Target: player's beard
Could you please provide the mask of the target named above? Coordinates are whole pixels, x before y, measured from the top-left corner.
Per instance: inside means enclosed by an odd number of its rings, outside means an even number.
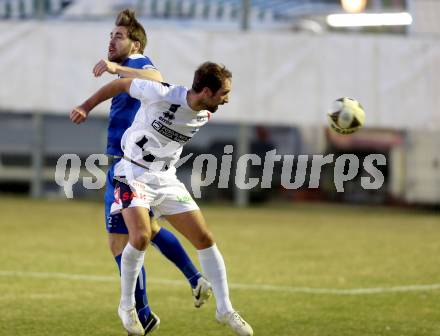
[[[208,111],[214,113],[217,111],[219,105],[217,104],[212,104],[210,101],[210,99],[205,99],[203,102],[203,109]]]
[[[218,105],[214,105],[212,106],[207,106],[206,109],[207,110],[210,112],[215,113],[217,111],[218,107]]]
[[[116,50],[113,52],[112,53],[108,52],[108,60],[116,63],[121,64],[130,54],[131,47],[130,46],[126,46],[128,47],[124,49],[126,50],[119,50],[121,51]]]
[[[112,62],[118,63],[119,64],[123,62],[128,56],[128,54],[126,55],[121,55],[120,53],[116,54],[117,53],[112,53],[112,55],[109,51],[108,56],[108,60]]]

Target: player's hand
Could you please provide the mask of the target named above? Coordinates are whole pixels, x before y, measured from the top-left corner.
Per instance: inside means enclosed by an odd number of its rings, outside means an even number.
[[[110,74],[114,74],[116,73],[118,64],[104,59],[102,59],[94,66],[93,71],[94,76],[97,77],[101,76],[104,72],[109,72]]]
[[[88,115],[88,113],[80,106],[73,109],[70,114],[70,119],[73,123],[78,124],[79,124],[85,121]]]

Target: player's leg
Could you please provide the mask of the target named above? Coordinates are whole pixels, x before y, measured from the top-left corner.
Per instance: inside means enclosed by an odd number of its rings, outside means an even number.
[[[144,263],[144,254],[151,237],[150,219],[148,211],[150,199],[143,185],[135,181],[131,182],[119,179],[115,181],[115,201],[112,205],[111,211],[112,215],[122,212],[122,217],[128,232],[128,241],[122,252],[120,260],[121,286],[121,298],[118,313],[123,323],[124,327],[129,333],[129,335],[143,335],[149,331],[143,327],[136,311],[135,289],[138,282],[145,289],[144,276],[139,277]],[[149,315],[152,319],[155,315],[150,313]]]
[[[248,336],[253,335],[252,329],[248,323],[242,319],[240,315],[233,309],[229,296],[226,268],[223,258],[219,250],[200,210],[194,210],[176,214],[163,216],[193,244],[197,250],[202,269],[207,278],[211,283],[216,301],[217,308],[216,317],[219,322],[230,325],[237,335]]]
[[[142,266],[136,283],[135,294],[136,310],[140,321],[146,333],[158,327],[160,323],[160,318],[151,311],[146,290],[146,274],[145,267]],[[109,245],[119,269],[119,274],[121,274],[121,264],[122,252],[128,242],[128,234],[121,234],[109,233]]]
[[[114,201],[114,184],[113,177],[114,165],[110,167],[110,168],[107,174],[107,179],[105,197],[105,213],[106,227],[108,234],[108,241],[109,247],[118,267],[119,275],[121,274],[121,263],[122,253],[128,241],[128,230],[126,226],[121,213],[117,213],[110,215],[110,208]],[[153,328],[157,328],[160,323],[160,319],[150,310],[146,288],[146,271],[144,266],[142,265],[136,285],[135,292],[136,309],[140,321],[146,331]]]
[[[188,281],[193,289],[197,287],[199,280],[202,276],[195,266],[180,242],[173,233],[165,228],[158,226],[154,220],[153,222],[155,226],[152,226],[153,236],[151,243],[169,260],[181,271]]]
[[[148,245],[151,235],[150,220],[147,209],[138,206],[134,207],[128,207],[122,210],[123,217],[129,232],[129,237],[128,242],[122,251],[121,260],[121,298],[118,312],[125,328],[131,335],[144,335],[144,329],[138,317],[136,310],[135,290],[144,261],[145,250]]]
[[[192,261],[183,247],[180,242],[172,232],[158,225],[156,220],[152,220],[152,245],[156,247],[165,257],[174,263],[177,268],[184,274],[191,286],[194,300],[194,307],[199,308],[208,300],[212,293],[212,289],[211,285],[201,274],[194,265]]]
[[[208,229],[200,210],[191,211],[172,215],[165,215],[164,218],[177,230],[188,239],[197,250],[202,269],[204,273],[212,285],[217,304],[217,310],[222,313],[228,311],[232,311],[232,306],[229,299],[229,294],[227,284],[226,271],[224,261],[215,244],[212,234]]]
[[[193,289],[197,293],[201,292],[203,295],[195,299],[194,303],[197,308],[202,306],[206,301],[210,294],[211,287],[208,281],[201,276],[200,272],[196,268],[181,244],[174,234],[164,228],[160,228],[156,221],[152,221],[152,242],[157,249],[167,258],[176,265],[185,276]],[[128,241],[128,231],[121,213],[110,215],[110,208],[114,201],[114,183],[113,179],[114,165],[108,170],[105,197],[105,210],[106,228],[109,234],[108,239],[109,247],[114,257],[119,269],[120,275],[120,263],[122,252]],[[135,292],[136,308],[140,321],[146,329],[152,323],[152,319],[156,318],[157,325],[159,321],[156,315],[150,316],[151,312],[146,291],[146,274],[145,267],[142,266]]]

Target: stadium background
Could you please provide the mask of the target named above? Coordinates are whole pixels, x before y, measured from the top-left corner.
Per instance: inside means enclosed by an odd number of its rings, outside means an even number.
[[[106,56],[108,37],[118,10],[128,7],[136,9],[150,39],[146,51],[169,82],[189,85],[194,68],[207,59],[224,63],[232,70],[234,79],[231,100],[186,148],[186,153],[211,153],[220,159],[225,144],[234,144],[234,159],[246,152],[263,155],[274,148],[278,154],[356,154],[361,158],[374,152],[386,155],[387,165],[382,168],[386,183],[378,190],[362,190],[360,180],[364,172],[345,184],[345,193],[337,193],[332,183],[333,165],[325,165],[319,189],[305,187],[290,191],[280,185],[281,165],[275,165],[272,187],[267,190],[257,186],[248,193],[234,190],[232,180],[228,189],[218,189],[216,183],[202,189],[202,206],[225,254],[234,300],[259,335],[440,335],[438,323],[440,276],[437,257],[440,247],[440,169],[439,32],[440,0],[368,0],[365,13],[410,12],[414,22],[407,26],[336,28],[326,23],[327,14],[344,12],[339,0],[244,1],[158,0],[122,1],[0,0],[0,65],[2,70],[0,97],[0,243],[0,301],[0,335],[90,334],[121,334],[115,312],[118,293],[114,267],[106,248],[101,205],[102,191],[87,191],[80,182],[75,185],[73,201],[67,199],[54,180],[56,162],[62,154],[77,153],[84,163],[89,154],[105,152],[107,104],[96,111],[86,123],[78,127],[68,121],[68,112],[112,76],[95,79],[90,71],[99,58]],[[164,323],[157,335],[222,335],[226,333],[213,322],[211,305],[201,312],[193,311],[183,279],[153,251],[147,260],[151,282],[151,298]],[[351,95],[363,104],[367,115],[365,128],[351,137],[337,136],[327,130],[325,114],[334,98]],[[191,160],[178,172],[185,183],[191,182]],[[247,176],[262,177],[262,167],[250,166]],[[81,177],[91,176],[82,165]]]

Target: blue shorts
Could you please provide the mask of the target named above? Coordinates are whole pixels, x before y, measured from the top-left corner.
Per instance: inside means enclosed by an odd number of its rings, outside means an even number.
[[[114,172],[115,164],[121,159],[113,159],[113,160],[109,167],[107,174],[106,187],[104,199],[105,207],[105,217],[106,229],[108,233],[128,234],[128,230],[126,226],[121,213],[110,215],[110,210],[111,206],[114,201],[114,186],[115,188],[114,179]]]

